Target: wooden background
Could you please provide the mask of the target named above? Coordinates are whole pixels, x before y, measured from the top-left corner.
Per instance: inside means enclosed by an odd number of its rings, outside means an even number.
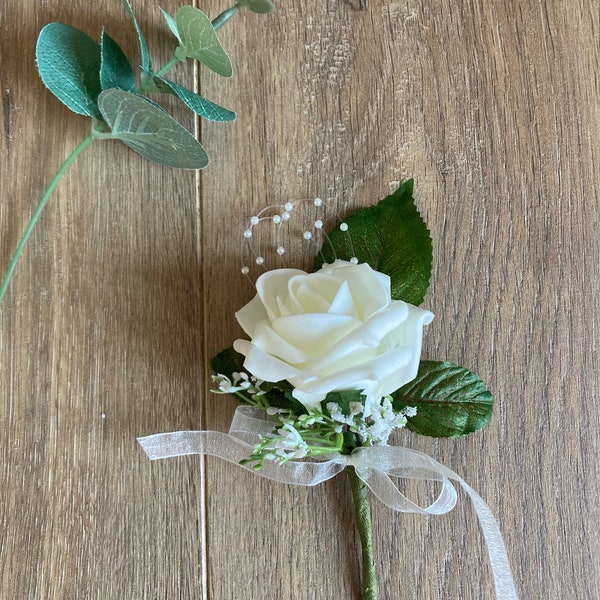
[[[399,0],[282,0],[273,16],[241,14],[222,30],[222,40],[232,57],[237,76],[225,83],[209,73],[178,66],[174,77],[238,112],[237,123],[198,125],[213,164],[203,173],[170,170],[150,164],[117,142],[95,142],[61,183],[37,228],[0,311],[0,596],[2,600],[101,599],[315,600],[359,597],[358,550],[347,481],[343,475],[314,489],[294,488],[262,480],[216,459],[184,458],[150,464],[136,443],[137,435],[197,427],[226,430],[236,404],[232,398],[210,395],[208,358],[241,334],[232,316],[253,294],[239,273],[240,234],[248,217],[264,205],[322,196],[341,211],[374,203],[404,178],[415,177],[417,203],[430,227],[435,245],[434,274],[425,306],[438,315],[425,337],[424,357],[453,360],[479,373],[498,396],[494,417],[486,429],[460,441],[437,441],[403,432],[393,442],[420,449],[457,471],[485,498],[500,521],[521,598],[600,598],[598,353],[600,297],[600,159],[600,19],[596,0]],[[25,0],[0,3],[0,267],[4,271],[35,204],[60,163],[88,132],[88,120],[73,115],[43,88],[35,70],[34,51],[38,31],[51,20],[70,23],[98,39],[102,24],[138,62],[135,35],[118,0]],[[398,514],[375,502],[373,510],[382,600],[493,598],[490,568],[472,507],[462,492],[458,507],[448,516],[427,518]],[[156,3],[133,1],[158,66],[166,63],[174,47]],[[200,7],[212,17],[228,6],[221,0],[205,0]],[[170,103],[189,128],[197,127],[188,112]],[[173,14],[179,4],[165,0],[159,5]],[[299,248],[295,257],[299,265],[308,258]]]

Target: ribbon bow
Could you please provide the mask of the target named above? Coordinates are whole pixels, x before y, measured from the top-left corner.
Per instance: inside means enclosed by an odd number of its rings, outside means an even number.
[[[442,515],[453,509],[457,501],[457,492],[451,480],[457,482],[471,498],[487,545],[495,584],[496,596],[499,600],[518,600],[504,543],[497,522],[488,506],[478,494],[456,473],[425,454],[406,448],[391,446],[358,447],[349,455],[333,453],[318,461],[290,461],[283,464],[268,460],[258,472],[248,465],[240,465],[241,460],[248,458],[263,436],[272,433],[275,422],[262,411],[253,407],[241,406],[236,409],[228,434],[215,431],[185,431],[157,434],[137,439],[151,460],[194,454],[211,455],[236,464],[249,471],[278,482],[296,485],[311,486],[324,482],[342,471],[348,466],[353,466],[358,476],[378,499],[395,511]],[[438,481],[443,485],[435,502],[423,508],[409,500],[394,484],[392,477]]]

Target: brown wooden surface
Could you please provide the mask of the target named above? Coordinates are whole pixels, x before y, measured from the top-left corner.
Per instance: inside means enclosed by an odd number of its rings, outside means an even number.
[[[105,599],[315,600],[359,597],[358,550],[347,481],[343,476],[310,490],[267,482],[220,461],[185,458],[150,464],[136,444],[136,436],[175,429],[206,428],[226,430],[236,402],[210,393],[208,358],[240,335],[232,313],[253,295],[238,272],[242,221],[265,204],[323,196],[343,210],[374,203],[403,178],[415,176],[418,205],[429,225],[435,244],[434,274],[426,305],[437,315],[425,338],[424,357],[456,361],[481,374],[498,396],[494,418],[486,429],[456,443],[398,434],[393,442],[423,450],[461,474],[484,497],[500,520],[521,598],[599,598],[598,352],[600,299],[600,160],[600,21],[596,0],[456,1],[310,0],[281,3],[271,17],[241,14],[221,32],[237,73],[230,82],[201,71],[201,92],[239,112],[236,124],[200,124],[213,165],[200,175],[153,166],[117,142],[96,142],[77,162],[54,195],[19,266],[0,316],[0,596],[2,600]],[[1,163],[0,186],[0,265],[3,272],[38,198],[64,158],[88,132],[87,119],[74,116],[42,87],[34,66],[35,39],[42,26],[51,21],[67,22],[98,38],[102,25],[135,56],[136,38],[118,1],[25,0],[0,4]],[[463,493],[457,509],[442,518],[399,515],[375,502],[373,508],[381,600],[493,598],[490,568],[472,508]],[[164,64],[173,48],[157,4],[134,1],[157,65]],[[174,76],[192,86],[196,73],[180,66]],[[211,17],[227,6],[219,0],[200,5]],[[173,104],[174,110],[193,128],[191,116]],[[166,0],[160,5],[173,14],[179,4]]]

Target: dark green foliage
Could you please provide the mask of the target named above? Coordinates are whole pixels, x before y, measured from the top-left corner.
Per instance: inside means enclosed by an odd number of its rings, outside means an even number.
[[[416,407],[417,411],[416,416],[408,418],[407,429],[420,434],[435,437],[446,437],[457,438],[482,428],[489,422],[492,413],[494,398],[480,378],[465,368],[449,362],[431,361],[421,361],[416,378],[392,394],[394,409],[398,411],[408,406]]]

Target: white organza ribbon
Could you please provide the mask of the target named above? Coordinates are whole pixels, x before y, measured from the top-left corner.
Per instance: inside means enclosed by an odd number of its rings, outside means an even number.
[[[260,441],[260,437],[271,433],[276,423],[261,410],[246,406],[237,407],[228,434],[214,431],[185,431],[157,434],[137,439],[151,460],[194,454],[215,456],[235,464],[258,475],[283,483],[296,485],[311,486],[324,482],[342,471],[348,466],[353,466],[358,476],[383,503],[396,511],[438,515],[447,513],[454,508],[457,500],[457,492],[450,480],[457,481],[470,497],[476,512],[487,544],[496,590],[496,597],[500,600],[517,600],[517,596],[504,543],[497,523],[490,509],[479,495],[457,474],[425,454],[406,448],[391,446],[360,447],[354,450],[351,455],[331,454],[318,461],[290,461],[282,464],[267,460],[258,472],[249,465],[239,465],[240,461],[248,457]],[[442,488],[436,500],[425,508],[418,506],[400,492],[391,477],[437,481],[441,482]]]

